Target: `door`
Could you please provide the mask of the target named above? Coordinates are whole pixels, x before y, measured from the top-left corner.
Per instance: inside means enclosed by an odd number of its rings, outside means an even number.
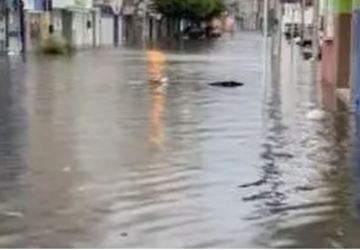
[[[114,20],[112,16],[108,16],[108,15],[106,16],[102,16],[101,19],[101,45],[103,45],[108,46],[113,45],[114,31]]]

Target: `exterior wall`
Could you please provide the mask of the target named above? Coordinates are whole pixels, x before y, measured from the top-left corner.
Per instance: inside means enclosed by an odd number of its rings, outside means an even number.
[[[261,10],[262,1],[256,0],[237,0],[237,9],[235,15],[236,17],[236,21],[237,29],[242,30],[254,30],[260,28],[259,25],[260,20],[262,15]]]
[[[352,0],[327,0],[325,3],[325,23],[324,40],[322,50],[324,58],[322,68],[322,81],[327,84],[332,84],[337,88],[344,88],[349,87],[351,42],[352,18]]]
[[[337,98],[340,98],[339,93],[346,90],[346,93],[350,93],[352,77],[351,76],[352,58],[351,54],[352,48],[352,30],[353,16],[352,12],[353,0],[323,0],[322,9],[324,24],[323,36],[321,44],[322,54],[321,81],[323,90],[327,89],[329,93],[326,95],[333,96],[335,104],[330,108],[336,109]]]
[[[42,40],[41,27],[42,17],[43,13],[39,12],[27,12],[26,15],[26,38],[27,46],[26,46],[28,51],[36,50],[40,45]]]
[[[92,23],[92,17],[91,12],[81,12],[73,11],[72,14],[72,44],[76,47],[89,47],[93,45],[94,38],[93,37],[94,33],[93,29],[93,25],[88,26],[89,22]]]
[[[282,21],[283,23],[283,30],[285,26],[285,25],[290,23],[301,24],[302,22],[302,14],[301,5],[297,3],[285,3],[283,6],[284,12]],[[313,8],[311,7],[307,7],[305,8],[304,17],[304,23],[307,27],[312,25],[313,17]]]
[[[53,9],[51,12],[51,23],[54,28],[54,36],[62,37],[63,38],[74,47],[89,47],[95,45],[96,40],[95,36],[96,32],[94,16],[94,12],[92,8],[92,0],[53,0]]]
[[[238,24],[238,28],[248,30],[252,30],[256,29],[257,25],[257,5],[257,1],[251,0],[246,0],[244,1],[239,1],[239,11],[237,19]]]
[[[360,111],[360,3],[359,1],[355,4],[354,9],[354,33],[353,40],[354,44],[353,49],[354,53],[353,60],[353,79],[354,83],[353,90],[354,91],[353,96],[355,103],[355,107],[357,112],[359,113]]]
[[[13,7],[15,6],[10,6],[8,14],[7,30],[8,40],[8,50],[13,52],[18,53],[21,51],[22,47],[21,30],[20,15],[20,10],[19,6]]]
[[[350,61],[352,29],[352,12],[346,13],[339,13],[336,21],[336,25],[335,29],[337,30],[337,35],[334,40],[334,44],[336,53],[335,56],[337,64],[335,68],[335,83],[338,88],[349,88],[350,82]]]

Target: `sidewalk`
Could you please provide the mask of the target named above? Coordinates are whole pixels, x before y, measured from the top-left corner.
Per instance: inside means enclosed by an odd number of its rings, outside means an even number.
[[[349,88],[340,88],[336,89],[335,86],[322,82],[321,77],[321,61],[305,60],[302,54],[302,49],[293,42],[289,42],[282,36],[280,43],[275,40],[274,41],[273,49],[278,50],[278,53],[274,53],[276,60],[272,60],[279,64],[278,65],[279,70],[277,80],[281,86],[282,100],[286,112],[293,112],[297,102],[304,102],[308,101],[313,108],[320,108],[330,112],[341,111],[349,111],[353,110],[352,103],[351,93]]]

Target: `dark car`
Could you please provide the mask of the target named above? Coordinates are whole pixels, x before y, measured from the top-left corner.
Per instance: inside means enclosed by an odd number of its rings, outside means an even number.
[[[204,37],[205,35],[205,30],[200,27],[192,26],[193,27],[189,26],[184,31],[184,36],[189,38],[190,39],[200,39]]]
[[[218,27],[210,26],[210,25],[205,28],[205,33],[207,38],[217,38],[221,37],[221,34],[222,36],[220,29]]]

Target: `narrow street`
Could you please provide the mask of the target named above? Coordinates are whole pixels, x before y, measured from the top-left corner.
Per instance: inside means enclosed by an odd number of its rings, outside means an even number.
[[[242,32],[211,42],[191,41],[148,49],[129,48],[84,50],[70,57],[52,57],[29,55],[24,62],[18,56],[0,58],[0,247],[96,247],[162,248],[307,247],[360,247],[359,199],[356,170],[356,133],[354,117],[344,112],[328,113],[324,120],[308,120],[305,115],[316,106],[318,92],[314,77],[313,62],[303,60],[296,49],[284,43],[281,50],[281,59],[273,60],[263,88],[263,40],[259,33]],[[210,81],[235,80],[245,83],[241,88],[220,88],[209,86]],[[168,84],[158,85],[151,83],[155,79],[168,79]]]

